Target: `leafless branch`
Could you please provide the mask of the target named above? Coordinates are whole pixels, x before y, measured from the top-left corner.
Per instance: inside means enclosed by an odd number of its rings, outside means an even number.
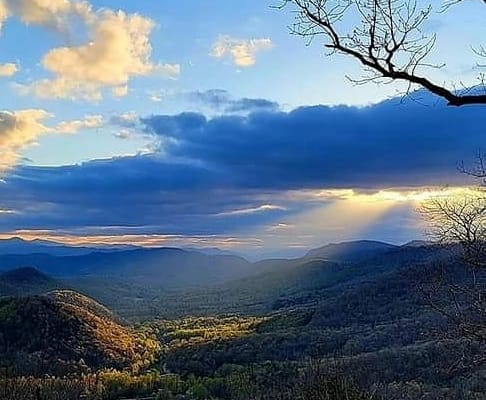
[[[429,228],[428,234],[436,242],[450,249],[454,252],[453,265],[446,269],[441,263],[436,268],[437,273],[435,277],[429,277],[427,290],[424,290],[429,305],[443,315],[467,337],[486,344],[486,193],[483,187],[475,189],[453,197],[441,196],[428,200],[421,205],[420,211]]]
[[[459,91],[448,88],[444,85],[436,83],[423,74],[423,70],[429,68],[443,68],[443,64],[432,64],[426,60],[434,47],[437,39],[435,34],[427,35],[422,27],[432,14],[432,6],[419,7],[417,0],[282,0],[281,8],[293,6],[295,13],[295,22],[291,28],[291,33],[310,39],[321,36],[326,39],[324,46],[329,50],[329,54],[343,54],[355,59],[363,65],[367,73],[366,77],[352,80],[356,83],[402,81],[410,83],[409,90],[416,86],[424,88],[445,99],[450,106],[460,106],[468,104],[486,104],[486,94],[477,92]],[[445,3],[444,7],[448,8],[462,0],[453,0]],[[481,54],[483,48],[478,48],[475,53]],[[486,0],[481,0],[485,5]]]

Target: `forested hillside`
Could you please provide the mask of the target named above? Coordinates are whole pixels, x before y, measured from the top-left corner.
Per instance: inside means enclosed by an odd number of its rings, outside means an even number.
[[[158,344],[150,335],[135,331],[131,328],[121,324],[109,310],[92,300],[75,292],[62,290],[38,296],[0,299],[0,348],[2,364],[12,370],[15,374],[40,376],[50,374],[61,376],[75,372],[79,373],[104,368],[130,369],[136,371],[148,366],[154,361],[159,348]]]
[[[482,368],[469,369],[465,360],[476,360],[485,348],[460,336],[442,316],[431,308],[424,295],[425,285],[435,275],[437,262],[460,275],[461,263],[453,250],[438,246],[420,245],[400,247],[359,242],[322,248],[302,259],[261,261],[246,269],[246,276],[223,283],[206,283],[205,287],[165,287],[154,284],[144,287],[127,276],[111,279],[102,275],[56,280],[34,269],[24,268],[4,273],[0,279],[6,288],[16,288],[21,297],[5,297],[0,300],[0,316],[2,363],[9,375],[33,375],[39,378],[46,372],[59,376],[88,374],[88,381],[76,381],[82,393],[91,384],[110,392],[113,399],[122,394],[153,393],[197,399],[215,398],[234,399],[246,390],[260,399],[268,385],[273,385],[272,396],[296,396],[295,390],[318,390],[304,387],[315,384],[322,392],[349,391],[359,400],[369,392],[384,399],[456,399],[484,399],[486,370]],[[81,290],[110,308],[72,290],[50,291],[53,287]],[[273,377],[271,382],[263,379],[267,373]],[[164,269],[165,258],[161,258],[159,266]],[[27,294],[44,292],[36,297]]]

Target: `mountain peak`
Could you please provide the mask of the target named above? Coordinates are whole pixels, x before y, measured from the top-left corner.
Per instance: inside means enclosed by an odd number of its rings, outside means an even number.
[[[54,281],[53,279],[41,272],[35,268],[31,267],[22,267],[16,269],[10,270],[0,275],[0,278],[4,281],[10,284],[41,284],[50,283]]]
[[[429,246],[433,244],[434,243],[429,241],[423,240],[413,240],[404,244],[402,247],[420,247]]]
[[[383,242],[371,240],[355,240],[357,241],[352,241],[336,243],[331,243],[315,249],[310,250],[305,257],[308,258],[321,258],[338,261],[353,261],[376,254],[391,250],[398,247],[398,246]]]

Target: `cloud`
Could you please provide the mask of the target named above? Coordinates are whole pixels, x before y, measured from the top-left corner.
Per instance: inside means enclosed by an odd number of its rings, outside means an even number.
[[[184,94],[184,97],[187,97],[188,100],[202,103],[216,109],[224,109],[228,104],[231,100],[230,95],[226,90],[218,89],[211,89],[206,91],[197,91],[191,92]]]
[[[370,221],[384,216],[393,204],[407,204],[422,196],[422,188],[429,185],[462,184],[465,180],[455,169],[459,160],[472,160],[480,147],[484,149],[486,140],[481,123],[483,111],[481,107],[451,108],[440,102],[428,108],[411,101],[402,104],[397,99],[364,108],[315,106],[299,108],[288,112],[274,110],[260,111],[243,115],[221,115],[210,118],[196,113],[144,117],[145,132],[161,143],[159,153],[93,161],[71,166],[51,167],[18,166],[0,182],[0,209],[16,211],[0,218],[0,231],[7,232],[18,229],[48,229],[99,235],[111,227],[118,227],[114,235],[134,231],[140,235],[227,236],[253,234],[257,230],[263,235],[278,235],[293,243],[319,240],[326,231],[329,237],[349,238],[343,230],[354,226],[369,229],[358,218]],[[120,126],[140,123],[136,115],[127,114],[116,121]],[[401,225],[410,212],[394,216]],[[312,228],[313,239],[303,237]],[[362,231],[353,230],[353,237],[358,237]],[[329,215],[338,216],[332,222]]]
[[[206,219],[196,218],[196,214],[217,214],[233,207],[244,208],[248,206],[248,201],[238,200],[228,193],[220,196],[219,200],[207,196],[208,192],[216,189],[226,178],[217,172],[179,162],[168,162],[159,157],[149,155],[143,156],[123,157],[111,160],[100,160],[76,165],[53,168],[28,166],[19,167],[5,178],[5,184],[0,184],[0,207],[4,209],[13,209],[21,212],[10,220],[2,219],[0,225],[16,229],[32,227],[43,228],[92,226],[105,225],[157,226],[159,230],[169,233],[175,233],[183,226],[194,233],[206,232],[219,225],[221,230],[225,221],[213,225]],[[265,199],[261,199],[260,204],[269,202]]]
[[[142,120],[153,134],[164,139],[163,151],[172,156],[194,161],[224,171],[231,171],[234,183],[242,186],[287,189],[299,188],[378,187],[438,184],[450,183],[451,179],[462,179],[456,172],[457,162],[472,158],[485,144],[485,138],[480,125],[470,123],[481,120],[482,107],[470,107],[453,110],[441,103],[433,109],[410,101],[402,105],[395,99],[365,108],[316,106],[299,108],[289,112],[275,111],[255,112],[248,115],[226,115],[209,118],[197,113],[186,113],[170,116],[153,116]]]
[[[31,88],[38,97],[49,97],[94,100],[100,100],[102,96],[102,89],[107,88],[111,89],[116,97],[127,95],[127,84],[132,77],[166,72],[170,77],[178,73],[178,67],[171,65],[155,65],[150,60],[151,50],[149,35],[154,26],[152,21],[137,15],[128,15],[121,11],[104,10],[98,13],[90,28],[90,39],[89,43],[79,46],[57,48],[50,51],[45,55],[42,61],[43,66],[54,75],[54,79],[36,81]]]
[[[165,99],[164,98],[162,95],[154,93],[153,93],[149,95],[149,99],[154,102],[160,103],[161,102]]]
[[[138,114],[135,112],[131,111],[120,114],[116,115],[115,115],[110,118],[110,123],[113,125],[125,128],[134,128],[139,126],[139,122],[140,118]]]
[[[71,17],[77,17],[87,22],[92,18],[92,7],[88,2],[84,1],[56,0],[3,0],[2,7],[5,15],[14,15],[19,17],[22,22],[28,25],[39,25],[48,27],[60,32],[68,33],[69,29],[69,25]]]
[[[279,222],[266,228],[267,231],[269,232],[273,232],[278,231],[291,229],[295,227],[296,226],[283,222]]]
[[[243,98],[241,99],[235,100],[229,103],[226,109],[227,112],[233,112],[264,111],[275,111],[279,109],[278,103],[264,99]]]
[[[19,69],[18,68],[17,64],[13,63],[6,63],[4,64],[0,64],[0,77],[11,77],[17,73]]]
[[[0,0],[0,34],[4,23],[7,19],[8,18],[10,13],[4,0]]]
[[[43,124],[44,120],[52,115],[43,110],[39,109],[28,109],[14,112],[6,111],[0,111],[0,151],[1,155],[0,162],[0,174],[11,168],[19,159],[19,152],[26,147],[34,143],[40,136],[49,132],[49,129]]]
[[[118,97],[124,97],[128,94],[129,90],[128,85],[122,85],[120,86],[114,86],[112,90],[113,96]]]
[[[265,204],[255,207],[231,210],[216,214],[218,216],[228,216],[243,215],[248,214],[265,212],[279,210],[285,210],[286,208],[281,206],[270,204]]]
[[[90,129],[96,129],[102,127],[104,121],[103,116],[99,115],[87,115],[84,119],[80,120],[64,121],[58,124],[56,128],[54,129],[56,132],[63,133],[71,134],[76,133],[81,130]]]
[[[148,95],[149,100],[159,103],[168,99],[172,97],[175,97],[180,96],[172,89],[160,88],[156,90],[150,89],[152,90],[147,90],[146,94]]]
[[[128,85],[132,78],[154,74],[166,77],[178,77],[181,67],[177,64],[156,64],[151,59],[152,48],[150,42],[150,35],[154,27],[153,21],[140,15],[105,9],[94,10],[90,3],[84,1],[58,0],[47,1],[39,0],[7,0],[3,4],[5,10],[25,23],[51,28],[67,37],[75,35],[71,26],[84,26],[88,40],[85,44],[65,46],[52,49],[43,56],[42,65],[51,77],[35,81],[27,85],[20,86],[20,93],[32,93],[40,98],[80,99],[90,101],[98,101],[102,99],[105,91],[110,91],[114,97],[122,97],[128,94]]]
[[[190,101],[201,103],[218,111],[222,111],[228,113],[247,113],[257,111],[274,111],[279,109],[279,103],[265,99],[257,99],[249,98],[233,99],[226,90],[216,89],[204,91],[197,91],[186,93],[185,96]]]
[[[124,140],[131,138],[133,136],[133,132],[131,130],[127,129],[122,129],[118,131],[113,135],[116,137],[116,138]]]
[[[71,134],[76,133],[81,130],[91,129],[95,129],[103,126],[103,117],[99,115],[88,115],[84,119],[68,121],[63,121],[54,126],[45,125],[45,121],[55,116],[42,109],[25,109],[27,110],[9,111],[0,111],[0,176],[12,169],[21,159],[21,152],[28,147],[35,144],[40,137],[49,134]]]
[[[125,140],[135,136],[141,137],[142,136],[147,136],[144,132],[144,128],[140,121],[140,117],[137,113],[133,111],[126,112],[112,116],[109,121],[110,125],[115,129],[114,136],[119,139]]]
[[[201,248],[217,246],[219,248],[234,248],[243,245],[252,245],[260,242],[256,239],[216,235],[197,235],[193,236],[183,235],[139,234],[80,234],[76,235],[71,232],[66,232],[54,230],[16,230],[8,233],[0,233],[0,240],[18,237],[27,240],[34,240],[41,237],[45,240],[53,241],[69,245],[78,246],[109,245],[135,245],[147,247],[192,247]]]
[[[273,46],[273,44],[271,40],[267,38],[255,39],[243,39],[233,38],[227,35],[220,35],[213,45],[210,55],[213,57],[220,59],[228,56],[236,66],[243,67],[250,67],[255,65],[257,53],[270,50]]]

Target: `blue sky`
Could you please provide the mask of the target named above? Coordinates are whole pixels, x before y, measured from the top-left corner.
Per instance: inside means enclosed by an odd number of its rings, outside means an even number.
[[[422,91],[416,95],[421,101],[392,99],[405,89],[401,84],[356,86],[346,76],[361,77],[360,65],[341,56],[326,57],[319,39],[308,45],[302,38],[288,34],[294,18],[290,8],[275,10],[276,1],[247,0],[243,2],[218,0],[146,1],[0,0],[0,99],[2,106],[0,122],[0,236],[40,237],[72,243],[128,242],[148,245],[219,246],[249,253],[295,255],[324,242],[368,237],[398,243],[422,236],[424,228],[413,211],[421,192],[448,185],[459,186],[467,183],[456,171],[457,161],[470,160],[485,143],[480,122],[485,110],[476,106],[455,110]],[[480,3],[469,2],[444,12],[434,9],[424,31],[438,33],[437,44],[429,62],[446,64],[445,68],[427,71],[429,77],[448,86],[457,81],[471,87],[480,68],[471,50],[486,33]]]

